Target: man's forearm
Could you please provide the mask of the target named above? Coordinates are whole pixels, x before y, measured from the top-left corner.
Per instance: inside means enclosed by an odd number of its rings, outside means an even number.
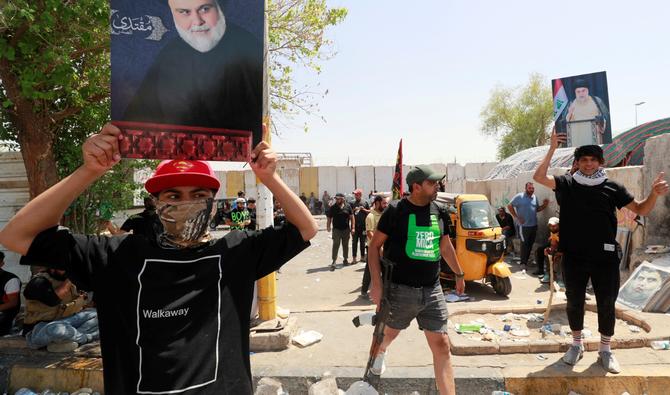
[[[381,280],[381,273],[380,254],[380,250],[371,245],[368,250],[368,267],[370,272],[371,278],[371,282],[378,285]]]
[[[284,211],[284,215],[289,222],[297,227],[303,237],[303,240],[309,240],[315,236],[318,230],[316,222],[309,211],[308,207],[300,200],[281,179],[275,172],[272,177],[262,181],[270,190],[275,197],[280,203]]]
[[[26,255],[34,238],[41,232],[58,224],[65,211],[78,196],[98,178],[102,175],[91,171],[81,166],[67,177],[33,199],[20,210],[0,232],[0,243],[9,249],[22,255]]]
[[[647,216],[651,212],[655,205],[657,200],[657,195],[652,191],[647,198],[640,202],[637,202],[636,206],[636,210],[632,210],[637,214],[641,216]]]

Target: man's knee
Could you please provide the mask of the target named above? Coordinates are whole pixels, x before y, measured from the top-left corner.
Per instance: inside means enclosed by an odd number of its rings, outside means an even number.
[[[440,357],[449,359],[451,354],[450,351],[450,344],[449,339],[446,333],[439,336],[434,336],[431,340],[431,349],[433,350],[433,354]]]

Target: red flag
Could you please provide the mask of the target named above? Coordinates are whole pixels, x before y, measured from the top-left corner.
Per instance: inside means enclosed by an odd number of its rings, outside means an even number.
[[[401,199],[404,192],[404,187],[402,171],[402,138],[399,144],[399,146],[393,179],[392,190],[392,199],[395,200]]]

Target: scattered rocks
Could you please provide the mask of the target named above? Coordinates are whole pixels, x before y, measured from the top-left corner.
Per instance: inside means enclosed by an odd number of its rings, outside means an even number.
[[[336,381],[334,377],[327,377],[311,385],[308,391],[308,395],[339,395],[339,389],[337,385]]]
[[[260,379],[257,385],[254,395],[282,395],[286,393],[283,390],[281,382],[271,378],[265,377]]]

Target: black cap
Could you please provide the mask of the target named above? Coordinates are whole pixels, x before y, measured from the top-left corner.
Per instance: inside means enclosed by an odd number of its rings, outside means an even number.
[[[578,88],[585,88],[589,89],[590,88],[589,84],[587,80],[582,78],[579,78],[575,80],[574,85],[573,85],[575,89]]]
[[[576,148],[574,152],[574,159],[577,160],[584,156],[592,156],[598,159],[602,163],[604,163],[603,149],[598,145],[585,145]]]
[[[335,197],[338,198],[343,198],[346,196],[342,193],[336,193]]]
[[[384,198],[380,195],[375,195],[373,201],[373,203],[379,202],[383,201]]]
[[[445,174],[440,174],[434,171],[430,166],[424,165],[418,165],[411,168],[407,174],[406,179],[408,185],[411,185],[415,183],[421,183],[426,180],[435,181],[439,181],[445,177]]]

